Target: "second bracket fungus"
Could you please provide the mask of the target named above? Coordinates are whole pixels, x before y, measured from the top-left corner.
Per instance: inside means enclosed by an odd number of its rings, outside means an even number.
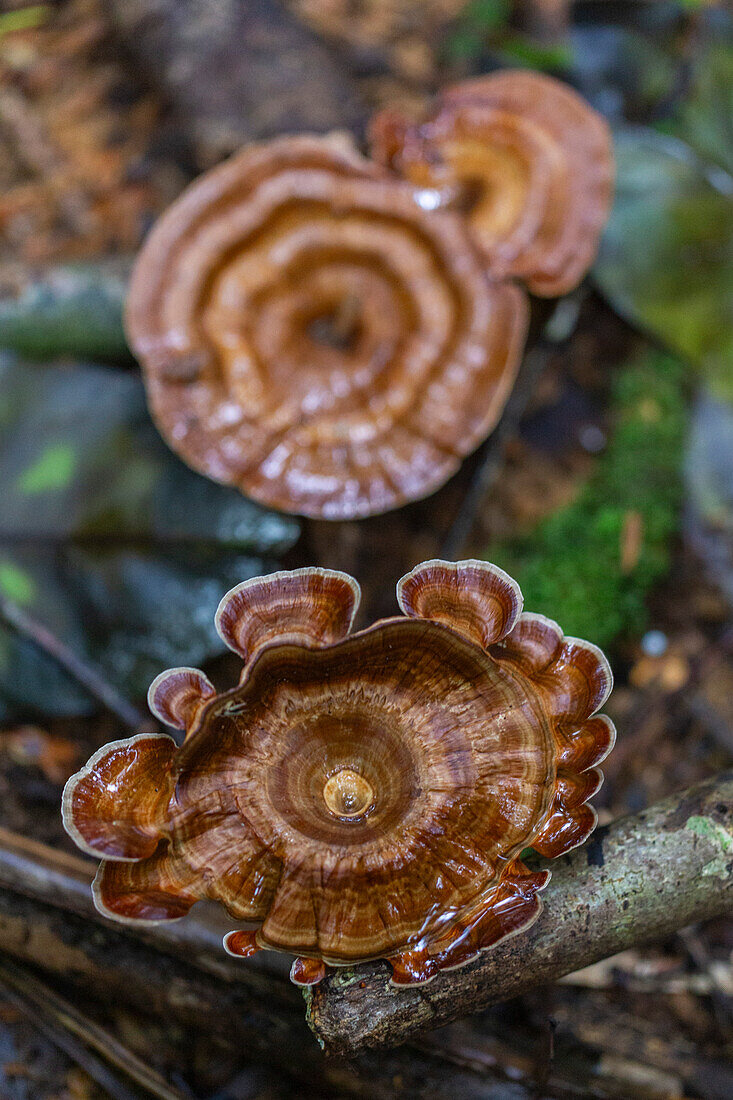
[[[443,484],[495,426],[513,384],[526,334],[527,304],[521,288],[492,280],[461,216],[422,209],[413,199],[413,189],[384,168],[361,156],[346,135],[284,137],[248,148],[193,183],[154,227],[135,266],[125,318],[131,345],[141,361],[153,417],[172,448],[194,468],[274,508],[315,517],[342,519],[378,514],[429,494]]]
[[[215,899],[250,929],[230,932],[224,942],[229,953],[245,957],[265,948],[295,954],[291,977],[300,984],[316,984],[328,969],[386,957],[396,986],[424,983],[446,968],[461,966],[501,940],[528,928],[538,916],[549,872],[528,870],[520,855],[528,846],[548,857],[559,856],[586,840],[597,820],[588,802],[603,780],[597,766],[615,741],[613,724],[596,713],[613,684],[609,665],[596,646],[564,636],[554,621],[523,612],[520,589],[505,573],[487,563],[429,561],[399,581],[398,600],[403,614],[350,634],[360,589],[346,574],[317,569],[278,573],[241,584],[224,598],[216,618],[221,637],[245,662],[239,686],[219,693],[196,669],[174,669],[157,678],[150,691],[151,708],[164,722],[186,730],[181,748],[167,735],[142,735],[104,747],[68,782],[64,795],[64,824],[81,849],[103,858],[93,889],[98,909],[121,922],[179,919],[199,898]]]
[[[462,209],[494,275],[521,279],[537,296],[552,297],[566,293],[580,282],[595,258],[601,232],[610,213],[613,178],[612,140],[608,124],[575,91],[547,75],[522,71],[504,71],[457,84],[444,90],[431,117],[414,123],[389,108],[378,114],[370,125],[373,155],[409,180],[434,208]]]

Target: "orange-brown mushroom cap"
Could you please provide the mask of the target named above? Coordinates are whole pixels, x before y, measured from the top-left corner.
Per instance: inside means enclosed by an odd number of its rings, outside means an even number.
[[[444,91],[432,116],[414,125],[389,108],[376,116],[371,125],[371,145],[375,157],[409,179],[422,194],[432,189],[434,205],[465,209],[472,231],[496,276],[522,279],[534,294],[551,297],[561,295],[578,284],[593,261],[612,201],[613,157],[610,130],[604,119],[570,88],[547,75],[525,71],[504,71],[460,83]]]
[[[151,232],[134,270],[126,313],[127,333],[142,365],[151,410],[164,437],[186,462],[215,480],[233,484],[253,498],[284,511],[335,519],[380,513],[432,492],[449,478],[495,425],[511,388],[524,344],[528,308],[520,288],[491,280],[462,220],[451,213],[428,213],[413,201],[412,188],[360,155],[344,135],[286,137],[250,147],[200,178],[178,199]]]
[[[255,926],[226,936],[228,953],[246,957],[264,947],[296,954],[292,978],[301,985],[319,981],[327,968],[379,957],[390,959],[395,985],[428,981],[441,969],[464,964],[485,948],[528,927],[538,916],[548,871],[531,872],[519,858],[527,846],[554,857],[584,841],[596,822],[587,802],[602,782],[597,766],[614,742],[609,719],[592,716],[610,692],[611,672],[603,655],[591,644],[564,637],[554,622],[520,612],[522,596],[512,578],[488,563],[431,561],[417,567],[399,583],[399,602],[405,613],[349,635],[359,589],[346,575],[316,569],[274,574],[233,590],[220,606],[219,621],[247,659],[239,686],[211,697],[208,680],[187,679],[184,711],[189,720],[182,748],[165,736],[133,738],[102,749],[66,787],[63,812],[68,830],[81,847],[104,857],[93,892],[100,911],[121,920],[176,920],[203,896],[222,902],[232,917]],[[191,705],[191,692],[198,683],[201,702]]]

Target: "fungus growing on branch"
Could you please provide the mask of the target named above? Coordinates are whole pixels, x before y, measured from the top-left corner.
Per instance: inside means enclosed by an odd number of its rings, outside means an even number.
[[[503,71],[461,83],[443,90],[433,114],[416,123],[387,108],[371,121],[372,155],[410,181],[417,190],[417,199],[438,208],[462,210],[494,276],[521,279],[536,296],[559,297],[576,286],[592,264],[612,202],[613,159],[611,135],[606,121],[569,87],[546,75],[522,71]]]
[[[151,232],[135,267],[126,312],[127,335],[142,364],[152,414],[168,443],[189,465],[269,506],[314,517],[341,519],[380,513],[429,494],[443,484],[493,428],[509,394],[522,352],[527,322],[527,302],[517,286],[492,281],[462,219],[454,213],[425,211],[413,201],[413,188],[360,155],[345,135],[285,137],[250,147],[200,178],[178,199]]]
[[[223,640],[246,661],[238,687],[216,694],[205,676],[187,668],[162,674],[150,689],[154,711],[187,731],[180,749],[167,735],[144,735],[106,746],[66,786],[63,805],[66,828],[81,847],[103,858],[93,889],[99,911],[122,922],[177,919],[202,897],[216,900],[250,928],[233,931],[224,940],[229,953],[246,957],[263,948],[295,954],[292,977],[300,985],[319,982],[329,966],[344,966],[379,957],[390,960],[395,986],[428,982],[440,969],[464,965],[497,942],[528,928],[538,916],[549,871],[530,871],[520,858],[527,846],[556,857],[586,840],[597,820],[588,802],[603,780],[597,766],[613,745],[614,729],[608,718],[593,716],[611,691],[611,671],[601,652],[588,643],[564,637],[556,624],[538,615],[521,614],[522,594],[505,572],[485,563],[431,561],[417,567],[397,586],[402,614],[350,635],[360,590],[352,578],[329,570],[305,569],[245,582],[223,598],[216,619]]]

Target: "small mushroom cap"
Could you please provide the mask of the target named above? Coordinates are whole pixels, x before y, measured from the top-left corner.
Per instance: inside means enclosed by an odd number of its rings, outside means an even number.
[[[187,667],[178,667],[162,673],[153,681],[148,692],[148,704],[152,713],[164,724],[179,729],[184,730],[192,726],[205,703],[216,694],[214,687],[205,675],[199,670]]]
[[[517,584],[499,568],[474,560],[455,563],[434,560],[417,567],[398,584],[398,600],[405,613],[349,635],[359,589],[349,577],[326,569],[281,572],[237,588],[221,603],[219,626],[246,660],[239,686],[214,696],[192,670],[176,670],[155,682],[165,689],[161,713],[185,714],[190,724],[181,749],[165,736],[133,738],[102,749],[67,786],[64,798],[65,823],[78,844],[105,857],[95,884],[95,901],[104,914],[126,921],[178,919],[201,896],[219,900],[233,917],[256,927],[226,936],[226,951],[244,958],[265,947],[295,953],[293,980],[306,986],[320,980],[327,965],[345,965],[375,957],[390,959],[395,985],[429,981],[440,969],[462,965],[494,942],[527,928],[538,916],[548,872],[531,872],[519,855],[527,846],[554,857],[582,842],[596,822],[588,802],[602,782],[597,765],[613,744],[613,725],[595,714],[611,690],[611,669],[596,646],[564,637],[555,622],[520,611],[522,600]]]
[[[422,563],[401,579],[397,586],[397,598],[404,615],[442,622],[461,632],[485,648],[504,637],[513,627],[521,610],[523,601],[518,584],[502,570],[491,563],[473,559],[456,563],[435,560]]]
[[[289,640],[305,644],[327,645],[343,639],[350,631],[360,602],[360,589],[356,581],[347,574],[333,570],[306,568],[300,570],[279,572],[264,578],[254,578],[240,584],[228,592],[221,601],[215,617],[216,628],[225,644],[247,661],[262,647],[276,640]]]
[[[523,348],[528,306],[519,287],[492,281],[463,221],[451,213],[425,211],[413,201],[412,188],[361,156],[344,135],[286,137],[248,148],[192,184],[154,227],[136,263],[126,310],[126,331],[142,365],[151,410],[164,437],[186,462],[215,480],[230,483],[266,505],[319,518],[342,519],[380,513],[431,493],[449,478],[495,425],[511,388]]]
[[[182,815],[199,817],[216,800],[233,821],[246,820],[250,831],[235,867],[231,848],[215,826],[186,848],[186,857],[217,879],[220,899],[237,919],[261,920],[260,943],[341,962],[390,953],[480,895],[524,841],[546,800],[551,737],[548,725],[528,717],[530,700],[519,681],[507,682],[487,653],[437,623],[397,618],[327,648],[307,650],[291,645],[277,645],[261,651],[242,686],[210,706],[205,721],[182,752],[176,794]],[[257,891],[253,891],[253,864],[257,869]]]
[[[162,807],[166,806],[171,789],[167,779],[176,746],[175,741],[167,735],[141,734],[106,745],[95,753],[84,768],[69,780],[64,790],[62,813],[66,830],[79,847],[89,854],[124,861],[136,861],[151,856],[157,848],[160,837],[157,819]]]
[[[460,83],[445,90],[432,117],[413,125],[389,109],[377,115],[371,124],[371,145],[375,157],[409,179],[417,188],[434,189],[436,204],[466,209],[472,231],[496,276],[521,278],[535,295],[553,297],[567,292],[580,282],[593,261],[612,202],[613,160],[611,133],[604,119],[568,86],[543,74],[521,71],[504,71]]]

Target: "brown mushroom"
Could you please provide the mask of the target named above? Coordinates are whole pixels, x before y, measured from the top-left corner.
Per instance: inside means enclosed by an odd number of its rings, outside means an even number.
[[[245,957],[264,947],[294,953],[293,980],[304,985],[320,981],[327,968],[379,957],[390,959],[396,986],[426,982],[442,968],[460,966],[505,937],[529,927],[539,914],[548,871],[530,871],[519,857],[529,845],[546,856],[558,856],[586,840],[597,820],[587,801],[601,786],[598,764],[614,744],[614,728],[606,717],[592,717],[611,691],[611,671],[601,652],[587,642],[564,638],[555,622],[522,613],[520,588],[505,573],[488,563],[431,561],[417,567],[397,586],[402,615],[349,635],[359,588],[348,575],[314,568],[272,575],[242,584],[223,599],[216,619],[224,641],[246,659],[239,686],[216,695],[205,676],[175,669],[156,679],[150,697],[155,712],[187,730],[182,748],[166,735],[144,735],[106,746],[66,785],[63,807],[66,829],[84,850],[104,857],[93,887],[99,911],[119,921],[178,919],[201,897],[216,899],[248,926],[226,936],[227,951]]]
[[[520,289],[491,281],[461,219],[452,213],[428,213],[413,202],[411,187],[361,156],[344,135],[287,137],[251,147],[197,180],[156,224],[136,264],[125,319],[131,344],[142,364],[151,410],[164,437],[187,463],[215,480],[231,483],[262,503],[284,510],[333,520],[379,513],[430,493],[447,480],[496,423],[511,388],[523,346],[528,309]]]
[[[611,133],[604,119],[570,88],[543,73],[504,71],[458,84],[445,90],[429,119],[413,124],[388,108],[376,116],[371,125],[371,146],[376,159],[392,167],[418,188],[418,201],[465,211],[474,236],[486,255],[491,272],[499,278],[510,276],[523,280],[536,296],[556,297],[576,287],[593,262],[612,201],[613,159]]]

